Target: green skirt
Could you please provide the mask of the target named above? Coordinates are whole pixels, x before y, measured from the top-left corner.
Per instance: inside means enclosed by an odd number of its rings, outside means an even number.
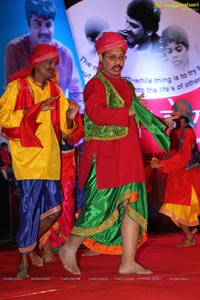
[[[94,159],[90,172],[85,188],[85,203],[84,208],[80,214],[71,233],[77,236],[86,237],[83,244],[89,248],[101,253],[108,254],[121,254],[122,250],[121,224],[125,209],[123,205],[123,201],[127,201],[126,209],[128,214],[131,219],[138,223],[140,227],[138,241],[138,246],[144,243],[147,237],[147,220],[148,212],[145,182],[137,182],[118,187],[107,189],[97,190],[96,181],[96,164]]]

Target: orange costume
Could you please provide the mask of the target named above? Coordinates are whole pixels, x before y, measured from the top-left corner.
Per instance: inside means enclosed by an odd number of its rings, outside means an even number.
[[[177,127],[172,130],[170,138],[171,143],[170,150],[170,159],[161,161],[162,169],[163,172],[168,174],[167,184],[165,194],[164,203],[159,211],[171,218],[174,223],[178,226],[181,224],[185,225],[189,227],[198,225],[199,223],[198,217],[200,213],[199,203],[200,201],[200,169],[198,164],[192,166],[191,163],[192,154],[195,144],[195,135],[192,127],[188,125],[187,127]],[[191,124],[193,123],[190,116],[192,115],[191,108],[187,102],[179,99],[174,105],[174,107],[182,112],[183,116],[188,118]]]

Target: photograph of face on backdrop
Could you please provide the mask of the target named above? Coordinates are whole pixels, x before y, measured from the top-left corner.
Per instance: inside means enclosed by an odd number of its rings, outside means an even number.
[[[79,2],[67,9],[67,15],[73,34],[82,70],[85,83],[94,76],[97,70],[98,62],[98,57],[95,50],[95,40],[105,31],[112,31],[117,32],[124,36],[128,44],[127,58],[125,64],[122,75],[131,81],[135,87],[137,96],[144,92],[145,97],[148,101],[148,107],[157,115],[163,117],[171,113],[171,106],[180,96],[190,102],[195,111],[194,118],[196,124],[198,121],[200,108],[198,102],[198,97],[200,85],[200,66],[198,56],[200,49],[200,43],[199,39],[200,29],[200,16],[194,8],[194,3],[192,9],[187,2],[185,5],[175,1],[167,1],[161,0],[158,2],[150,0],[106,0],[100,1],[96,0],[85,0]],[[144,149],[151,148],[149,142],[149,138],[144,138],[142,143]],[[152,140],[152,147],[151,151],[156,151],[156,146]],[[200,140],[200,134],[196,128],[197,140]],[[148,140],[148,147],[144,143]],[[145,131],[143,135],[149,134]]]
[[[2,12],[6,17],[1,24],[1,28],[4,28],[6,33],[1,36],[2,47],[0,50],[0,60],[4,66],[4,72],[1,72],[0,77],[0,95],[4,92],[6,86],[11,80],[10,75],[29,65],[29,56],[35,47],[41,44],[49,44],[57,47],[59,58],[59,62],[57,66],[58,76],[58,82],[62,90],[67,97],[75,99],[80,104],[82,111],[84,110],[82,97],[83,83],[81,81],[80,68],[70,27],[66,15],[64,1],[62,0],[24,0],[19,3],[11,3],[11,1],[4,2],[2,5]],[[20,13],[16,15],[16,10]],[[14,26],[17,22],[18,26]]]
[[[81,113],[83,113],[84,109],[82,94],[84,83],[81,74],[80,66],[70,27],[66,15],[64,1],[62,0],[25,0],[17,2],[11,1],[3,1],[1,7],[2,13],[5,17],[2,21],[0,26],[3,33],[1,37],[0,62],[3,67],[0,76],[0,96],[4,93],[7,85],[11,80],[10,75],[29,65],[29,56],[33,49],[40,44],[49,44],[57,47],[59,58],[59,64],[57,65],[58,77],[58,82],[65,96],[79,103]],[[6,139],[0,134],[0,141],[4,141]]]

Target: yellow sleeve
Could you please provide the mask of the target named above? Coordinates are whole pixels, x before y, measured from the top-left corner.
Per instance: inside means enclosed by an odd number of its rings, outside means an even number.
[[[20,110],[14,111],[15,106],[18,93],[18,81],[16,80],[9,83],[4,93],[1,98],[0,103],[0,126],[3,127],[8,128],[19,127],[20,124],[23,117],[23,110]]]
[[[76,128],[76,124],[75,120],[74,123],[73,128],[69,129],[68,127],[67,129],[67,120],[66,113],[69,107],[69,102],[67,98],[66,98],[62,92],[60,94],[60,128],[63,133],[67,134],[71,134]]]

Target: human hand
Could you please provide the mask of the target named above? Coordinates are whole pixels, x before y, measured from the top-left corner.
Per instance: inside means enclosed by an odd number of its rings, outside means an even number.
[[[73,142],[74,140],[74,138],[72,134],[66,134],[62,133],[62,138],[66,140],[71,141]]]
[[[134,107],[134,102],[140,102],[138,103],[146,108],[147,104],[147,100],[143,99],[144,97],[144,93],[142,93],[142,94],[134,98],[133,98],[131,106],[129,108],[129,116],[131,116],[135,115],[135,110],[134,112],[135,105]]]
[[[138,96],[139,100],[139,103],[146,108],[147,106],[147,100],[143,99],[145,95],[144,94],[143,92],[142,94]]]
[[[80,105],[76,102],[70,101],[69,103],[69,107],[67,111],[67,118],[70,120],[74,120],[75,117],[80,108]]]
[[[160,161],[156,158],[152,158],[152,161],[151,159],[150,164],[151,168],[153,168],[157,169],[161,167],[162,166]]]
[[[129,113],[128,111],[129,115],[130,116],[134,116],[135,114],[134,110],[133,109],[131,105],[129,108]]]
[[[41,106],[40,109],[42,111],[44,111],[56,109],[56,107],[53,103],[54,101],[59,99],[60,96],[54,96],[56,97],[51,97],[44,101]]]
[[[176,119],[178,119],[178,116],[173,116],[169,117],[163,118],[163,122],[170,128],[168,129],[173,129],[174,127],[175,122],[173,121]]]

